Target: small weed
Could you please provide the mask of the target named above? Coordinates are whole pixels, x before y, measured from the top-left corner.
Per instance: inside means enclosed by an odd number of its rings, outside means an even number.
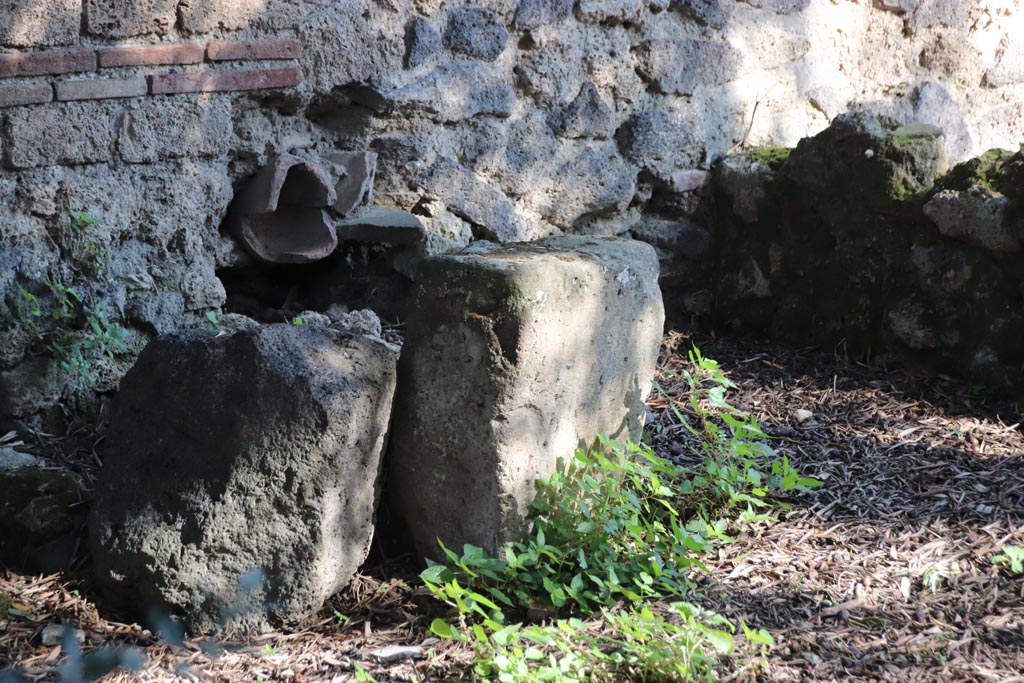
[[[219,313],[215,310],[210,310],[205,313],[205,318],[209,323],[213,331],[219,334],[222,330],[221,329]]]
[[[345,627],[352,618],[344,614],[337,610],[334,610],[334,615],[337,625],[339,629]]]
[[[996,556],[992,558],[992,563],[998,567],[1007,569],[1011,574],[1016,575],[1024,574],[1024,547],[1010,545],[1002,547],[1002,554]]]
[[[71,277],[67,282],[56,271],[48,271],[36,285],[20,288],[15,307],[19,321],[44,351],[57,360],[62,367],[77,374],[84,385],[96,385],[95,362],[101,356],[111,357],[123,350],[127,332],[111,315],[98,296],[85,294],[96,289],[75,283],[76,275],[88,275],[92,281],[108,281],[112,258],[108,250],[96,235],[96,228],[102,222],[83,213],[69,212],[64,240]]]
[[[69,211],[66,237],[65,240],[71,260],[77,263],[81,269],[95,276],[106,276],[113,262],[112,256],[108,249],[98,237],[96,229],[102,225],[101,221],[84,213],[77,213]]]
[[[94,365],[96,357],[102,355],[113,358],[115,353],[123,350],[127,331],[111,318],[103,303],[89,303],[74,286],[66,285],[54,272],[49,272],[42,279],[43,290],[36,295],[23,287],[19,287],[20,299],[17,306],[18,315],[23,326],[62,367],[77,374],[85,384],[95,385]]]

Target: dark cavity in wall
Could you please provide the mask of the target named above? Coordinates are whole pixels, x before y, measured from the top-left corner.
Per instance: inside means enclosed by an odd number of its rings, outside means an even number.
[[[370,308],[386,323],[397,324],[403,316],[401,311],[411,289],[411,281],[396,270],[396,260],[399,266],[406,252],[383,244],[341,244],[332,255],[314,263],[292,265],[258,264],[221,270],[216,273],[228,291],[225,312],[242,314],[263,322],[279,322],[292,319],[303,311],[326,311],[332,306],[344,306],[351,310]]]

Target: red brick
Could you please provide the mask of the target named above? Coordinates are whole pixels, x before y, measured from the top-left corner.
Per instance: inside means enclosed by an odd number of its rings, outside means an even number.
[[[21,82],[6,84],[0,84],[0,108],[34,104],[40,104],[50,102],[53,98],[53,87],[47,83],[28,84]]]
[[[85,49],[69,49],[65,50],[50,50],[46,51],[0,54],[0,77],[9,77],[58,74],[93,71],[97,68],[96,55],[94,51]]]
[[[207,56],[212,61],[246,60],[298,59],[302,53],[302,46],[300,42],[295,40],[266,40],[264,41],[211,41],[207,48]]]
[[[283,88],[297,86],[302,82],[302,72],[298,67],[278,69],[238,71],[227,71],[157,75],[150,77],[150,93],[155,94],[167,94],[211,92],[241,91]]]
[[[97,79],[57,82],[56,87],[56,96],[59,101],[92,100],[116,98],[141,97],[148,94],[148,84],[145,76],[125,79]]]
[[[188,43],[168,44],[106,48],[99,50],[99,67],[115,67],[190,64],[201,63],[204,59],[204,47],[200,44]]]

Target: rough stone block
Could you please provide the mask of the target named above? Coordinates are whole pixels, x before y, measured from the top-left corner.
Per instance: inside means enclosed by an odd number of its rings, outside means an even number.
[[[589,137],[606,139],[614,132],[615,126],[614,113],[610,106],[604,101],[594,84],[588,81],[581,88],[575,99],[568,105],[553,113],[548,121],[555,133],[562,137],[575,138]]]
[[[297,68],[276,69],[169,74],[150,76],[151,94],[173,94],[215,92],[244,91],[285,88],[298,86],[302,81],[302,70]]]
[[[520,0],[513,18],[513,28],[517,30],[532,30],[544,25],[558,22],[568,18],[572,15],[574,0]]]
[[[139,97],[147,95],[148,91],[148,84],[145,76],[125,79],[96,79],[73,81],[61,81],[56,84],[56,96],[59,101],[90,100],[120,98]]]
[[[114,138],[114,116],[111,110],[98,103],[66,103],[21,110],[16,108],[8,117],[7,130],[9,142],[5,151],[6,161],[11,168],[22,169],[61,164],[82,164],[109,161],[112,157]]]
[[[182,28],[189,33],[209,33],[217,31],[234,31],[255,28],[274,31],[297,28],[303,17],[303,0],[236,0],[216,2],[209,0],[182,0],[180,8]]]
[[[599,147],[585,149],[561,165],[540,184],[547,198],[540,210],[545,219],[564,230],[570,228],[579,220],[626,210],[635,194],[638,169],[619,155],[614,142],[609,142]]]
[[[358,83],[379,83],[402,68],[402,59],[405,48],[403,41],[406,23],[387,4],[371,0],[351,0],[332,5],[330,12],[311,12],[302,23],[299,36],[305,47],[304,63],[312,86],[317,92],[329,93],[339,85]]]
[[[726,42],[710,40],[682,38],[674,40],[647,40],[636,49],[637,69],[641,76],[650,82],[660,93],[689,95],[700,87],[717,85],[737,79],[741,60],[738,51]]]
[[[234,41],[211,41],[207,48],[207,57],[212,61],[298,59],[302,54],[302,46],[299,41],[287,39],[288,40]]]
[[[177,10],[178,0],[85,0],[85,24],[87,32],[98,37],[117,39],[145,35],[165,35],[173,29],[177,20]]]
[[[77,41],[80,29],[82,4],[80,0],[8,0],[0,11],[0,46],[9,47],[41,47],[73,44]]]
[[[440,50],[442,43],[441,35],[427,20],[421,17],[416,17],[408,24],[405,37],[406,49],[404,60],[405,68],[415,68],[426,61]]]
[[[678,11],[684,16],[709,27],[719,29],[727,26],[732,13],[733,0],[671,0],[670,7],[674,10]]]
[[[0,563],[27,572],[53,572],[69,568],[74,558],[84,517],[82,484],[76,476],[65,470],[44,469],[39,465],[0,467],[0,530]]]
[[[503,117],[510,117],[516,101],[515,94],[511,86],[495,75],[469,64],[457,63],[442,65],[416,81],[394,91],[381,93],[383,107],[403,107],[432,113],[439,121],[463,121],[479,114],[486,114]]]
[[[509,35],[499,16],[492,9],[468,6],[455,8],[451,11],[443,36],[444,44],[449,50],[487,61],[493,61],[504,51]]]
[[[387,434],[395,377],[395,354],[380,342],[323,328],[271,324],[217,338],[212,332],[196,331],[156,338],[122,382],[112,414],[88,537],[99,581],[110,597],[141,613],[151,609],[181,616],[195,629],[263,629],[271,623],[295,622],[317,611],[328,597],[345,586],[365,558],[372,537],[379,465]]]
[[[423,171],[418,178],[419,183],[429,195],[441,200],[452,213],[475,225],[490,238],[502,242],[514,242],[529,239],[528,229],[523,220],[517,214],[515,205],[501,191],[478,178],[475,174],[452,159],[442,158]]]
[[[640,438],[647,395],[655,368],[664,319],[656,254],[650,246],[630,240],[560,237],[533,243],[502,246],[481,242],[458,254],[428,259],[419,268],[400,366],[400,385],[387,464],[392,504],[409,527],[419,554],[438,556],[437,537],[454,549],[468,542],[493,550],[522,532],[522,519],[533,497],[535,479],[552,474],[558,458],[569,457],[578,446],[592,444],[599,433],[621,439]]]
[[[0,84],[0,108],[36,104],[49,103],[53,98],[53,87],[48,83],[32,83],[16,82],[7,84]]]
[[[56,75],[68,73],[85,72],[96,70],[96,54],[91,50],[77,49],[0,54],[0,78],[42,75]]]
[[[645,8],[646,3],[641,0],[580,0],[577,5],[577,15],[580,20],[588,23],[619,22],[634,20]]]
[[[204,45],[193,43],[182,43],[178,44],[156,45],[105,48],[98,50],[99,60],[99,66],[103,68],[113,67],[197,64],[203,62],[205,54]]]
[[[695,168],[704,162],[704,147],[700,137],[700,127],[694,113],[683,107],[667,107],[659,109],[635,113],[615,134],[620,149],[626,158],[642,167],[664,183],[672,185],[674,174],[680,170]]]
[[[1024,232],[1024,221],[1014,220],[1012,205],[1006,197],[989,192],[988,188],[974,187],[966,191],[940,190],[923,206],[923,212],[938,228],[940,233],[946,236],[961,239],[997,253],[1015,253],[1020,251]]]
[[[223,102],[200,102],[178,99],[152,98],[144,101],[141,105],[126,112],[121,122],[118,137],[118,148],[122,158],[131,163],[150,163],[161,160],[185,157],[213,157],[226,153],[231,144],[233,132],[230,108]]]

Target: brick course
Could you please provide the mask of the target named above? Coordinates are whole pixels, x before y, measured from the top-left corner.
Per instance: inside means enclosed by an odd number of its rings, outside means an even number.
[[[108,67],[195,64],[203,62],[205,49],[201,44],[191,43],[177,44],[106,48],[99,50],[99,67]]]
[[[117,98],[140,97],[148,94],[148,84],[145,76],[125,79],[95,79],[75,81],[65,81],[56,83],[56,97],[60,101],[91,100]]]
[[[69,73],[95,71],[97,67],[96,55],[94,51],[85,49],[69,49],[5,54],[0,54],[0,78],[23,76],[46,75],[56,75]]]
[[[248,91],[252,90],[284,88],[298,86],[302,81],[302,71],[298,68],[276,69],[175,74],[156,75],[150,77],[150,93],[155,94],[175,94],[209,92]]]
[[[48,83],[26,84],[22,82],[18,82],[11,84],[0,84],[0,108],[45,103],[50,102],[53,98],[53,87]]]
[[[249,60],[298,59],[302,53],[302,44],[296,40],[264,40],[262,41],[213,41],[208,45],[207,52],[208,58],[213,61],[242,60]]]

